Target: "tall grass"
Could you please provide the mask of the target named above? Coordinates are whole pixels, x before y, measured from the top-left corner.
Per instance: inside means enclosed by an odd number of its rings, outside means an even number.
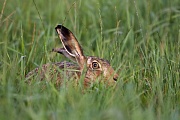
[[[179,120],[180,118],[180,24],[180,5],[179,0],[154,0],[148,1],[132,0],[115,0],[111,1],[95,0],[88,1],[77,0],[79,1],[67,0],[62,1],[56,0],[37,1],[7,0],[1,0],[0,9],[1,14],[0,17],[0,120],[11,119],[36,119],[40,120],[48,119],[52,120],[57,119],[72,119],[83,120],[87,119],[124,120],[130,119],[141,120]],[[51,49],[62,45],[55,33],[54,27],[60,23],[69,28],[76,36],[80,42],[86,55],[92,55],[101,57],[109,60],[111,64],[116,70],[120,69],[118,81],[115,88],[108,88],[101,86],[97,89],[89,90],[83,94],[80,87],[75,88],[69,83],[68,87],[55,88],[53,82],[37,81],[33,82],[32,85],[26,85],[24,77],[26,73],[34,68],[46,63],[51,62],[63,61],[65,58],[57,54],[51,53]]]

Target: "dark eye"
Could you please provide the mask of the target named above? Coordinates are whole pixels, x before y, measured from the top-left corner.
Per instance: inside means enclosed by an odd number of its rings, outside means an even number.
[[[96,62],[92,62],[92,68],[94,69],[98,69],[99,68],[99,64]]]

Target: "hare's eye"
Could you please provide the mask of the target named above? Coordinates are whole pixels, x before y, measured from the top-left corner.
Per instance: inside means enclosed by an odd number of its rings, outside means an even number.
[[[92,68],[94,69],[98,69],[99,68],[99,64],[96,62],[92,62]]]

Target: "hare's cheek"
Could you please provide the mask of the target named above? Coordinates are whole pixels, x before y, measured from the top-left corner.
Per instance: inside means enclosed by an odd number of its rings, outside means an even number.
[[[88,70],[86,76],[87,76],[93,80],[97,79],[98,77],[102,75],[102,71],[98,70]]]
[[[98,77],[102,75],[102,71],[98,70],[95,70],[94,72],[97,78]]]
[[[108,77],[110,73],[111,72],[107,70],[109,69],[105,68],[103,70],[103,75],[104,77]]]

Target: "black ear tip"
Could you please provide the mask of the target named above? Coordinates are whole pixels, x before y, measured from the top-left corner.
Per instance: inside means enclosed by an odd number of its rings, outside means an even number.
[[[60,24],[56,26],[55,29],[56,31],[60,31],[63,35],[67,34],[66,35],[70,34],[70,30],[62,25],[63,24]]]
[[[54,28],[57,29],[62,29],[60,28],[65,27],[61,24],[59,24]]]

